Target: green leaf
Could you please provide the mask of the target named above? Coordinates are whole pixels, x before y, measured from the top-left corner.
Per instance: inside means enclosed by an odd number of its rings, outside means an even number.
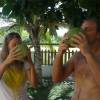
[[[12,6],[8,4],[5,4],[2,11],[3,15],[8,16],[12,10]]]
[[[84,8],[91,9],[89,8],[94,9],[96,8],[96,1],[94,0],[79,0],[80,5]]]
[[[5,3],[5,0],[0,0],[0,7],[3,7]]]

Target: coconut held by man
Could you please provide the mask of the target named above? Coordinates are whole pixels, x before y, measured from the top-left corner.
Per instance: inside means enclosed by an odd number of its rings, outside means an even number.
[[[68,44],[70,47],[73,42],[71,38],[75,35],[81,33],[83,33],[83,30],[81,28],[77,27],[72,27],[72,29],[71,27],[67,33],[66,33],[68,37],[65,41],[64,39],[64,43]]]

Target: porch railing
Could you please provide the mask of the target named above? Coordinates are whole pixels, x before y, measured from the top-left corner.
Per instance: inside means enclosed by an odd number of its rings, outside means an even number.
[[[54,61],[56,55],[58,51],[55,50],[55,51],[46,50],[42,50],[41,52],[42,60],[42,65],[52,65]],[[63,56],[63,63],[65,63],[69,60],[71,56],[75,54],[75,53],[79,51],[77,50],[70,50],[66,51],[66,52]],[[34,62],[34,52],[32,52],[32,58]]]

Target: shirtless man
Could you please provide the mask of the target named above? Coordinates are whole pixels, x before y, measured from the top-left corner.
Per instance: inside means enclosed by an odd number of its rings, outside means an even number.
[[[72,73],[73,73],[75,81],[75,85],[74,96],[73,95],[72,100],[100,100],[100,31],[98,27],[100,27],[96,22],[96,20],[91,19],[88,19],[84,20],[81,27],[84,31],[84,34],[75,35],[72,39],[73,39],[74,43],[71,45],[80,49],[80,51],[78,53],[71,57],[71,58],[67,63],[67,64],[62,65],[62,60],[63,54],[64,54],[67,49],[68,51],[69,46],[63,43],[63,40],[68,37],[65,37],[63,38],[59,47],[59,51],[55,58],[54,64],[53,65],[53,69],[52,78],[54,83],[57,83],[62,81]]]

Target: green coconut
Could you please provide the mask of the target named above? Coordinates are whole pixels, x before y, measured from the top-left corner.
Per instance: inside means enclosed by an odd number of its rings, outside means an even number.
[[[80,34],[78,33],[82,32],[82,29],[78,27],[72,27],[74,28],[70,28],[67,34],[68,37],[69,38],[64,41],[64,43],[68,44],[70,47],[73,42],[71,38],[75,35]]]
[[[20,59],[21,59],[25,58],[28,54],[28,49],[27,45],[22,43],[22,44],[17,45],[17,49],[18,49],[20,53],[21,51],[21,54]]]

